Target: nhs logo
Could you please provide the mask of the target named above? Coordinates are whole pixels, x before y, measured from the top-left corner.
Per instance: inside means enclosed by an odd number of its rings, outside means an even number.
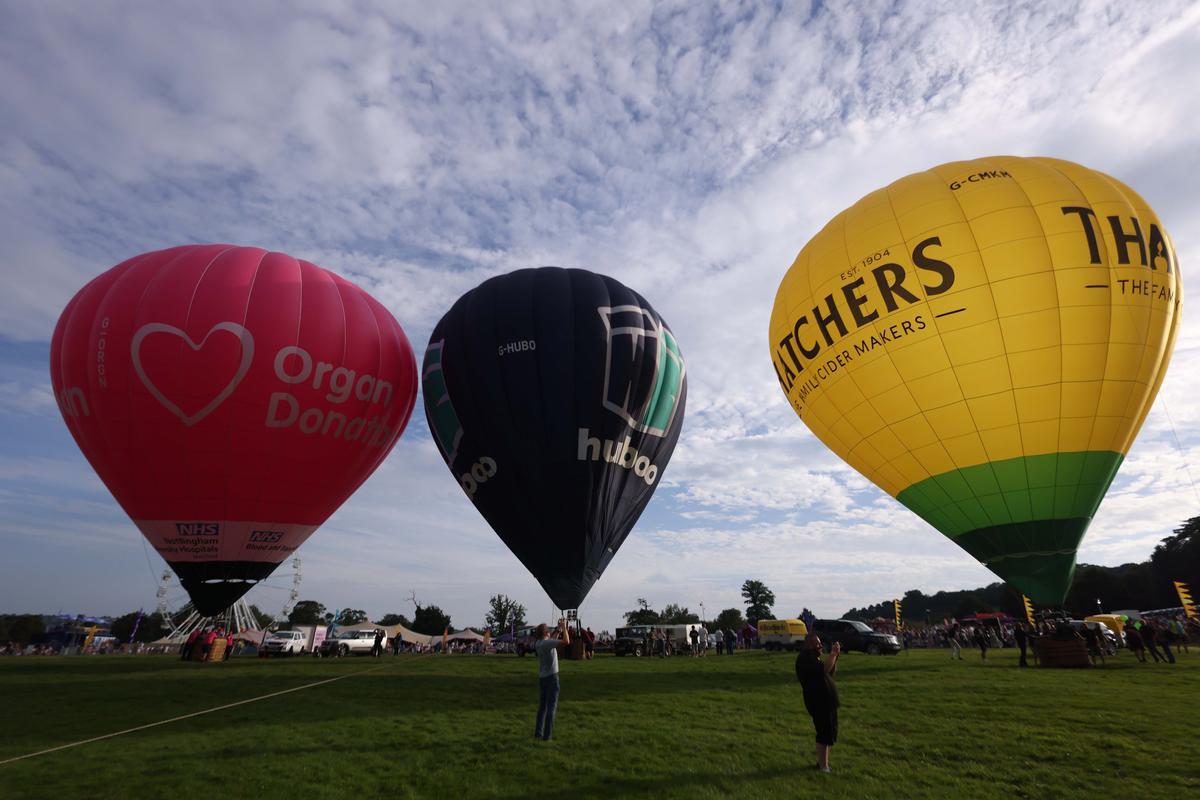
[[[175,526],[178,534],[182,536],[217,536],[220,532],[220,523],[214,522],[176,522]]]

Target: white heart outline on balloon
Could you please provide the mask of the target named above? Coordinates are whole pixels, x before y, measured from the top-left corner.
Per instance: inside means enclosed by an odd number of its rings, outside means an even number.
[[[142,326],[135,334],[131,341],[131,357],[135,371],[145,387],[163,406],[181,419],[186,426],[191,427],[208,415],[229,397],[240,383],[249,369],[254,353],[253,335],[242,325],[232,322],[222,322],[212,326],[197,345],[182,329],[162,323],[149,323]],[[154,333],[170,333],[183,339],[193,351],[199,351],[211,335],[218,330],[229,332],[238,337],[242,348],[242,358],[234,377],[209,403],[193,415],[188,415],[177,405],[169,400],[147,376],[140,361],[140,346],[145,337]]]

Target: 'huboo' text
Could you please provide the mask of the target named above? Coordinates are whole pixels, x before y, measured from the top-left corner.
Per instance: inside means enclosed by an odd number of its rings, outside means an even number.
[[[606,439],[602,441],[597,437],[591,437],[589,428],[579,428],[578,433],[578,446],[577,459],[581,461],[599,461],[602,457],[605,462],[617,465],[632,472],[649,486],[653,485],[657,476],[658,470],[645,455],[640,455],[637,449],[630,446],[632,437],[627,436],[621,441],[616,442]]]
[[[328,389],[324,398],[332,403],[343,404],[352,397],[360,401],[389,406],[393,392],[392,384],[369,374],[359,374],[354,370],[321,361],[314,362],[310,354],[299,346],[288,346],[279,350],[274,360],[274,373],[279,380],[288,384],[310,384],[314,390]],[[339,412],[316,407],[303,409],[298,399],[291,392],[272,392],[268,405],[266,423],[267,428],[286,428],[296,425],[301,433],[327,435],[349,441],[362,441],[371,446],[384,446],[392,440],[392,429],[385,425],[386,416],[349,417]]]

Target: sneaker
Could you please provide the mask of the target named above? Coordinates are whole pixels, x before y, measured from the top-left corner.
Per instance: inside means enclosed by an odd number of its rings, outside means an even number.
[[[820,767],[819,766],[818,771],[824,773],[831,773],[831,768],[827,766],[824,767]]]

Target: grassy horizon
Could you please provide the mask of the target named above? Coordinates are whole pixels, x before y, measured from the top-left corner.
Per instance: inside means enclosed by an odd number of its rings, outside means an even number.
[[[1181,796],[1200,792],[1193,741],[1200,702],[1200,646],[1173,665],[1138,664],[1124,651],[1102,668],[1083,670],[1018,669],[1013,651],[990,651],[987,663],[967,650],[962,661],[950,661],[947,650],[915,651],[890,658],[846,654],[837,678],[842,701],[840,740],[833,752],[831,776],[810,769],[813,734],[788,654],[753,653],[663,660],[605,657],[562,665],[562,691],[554,742],[535,741],[531,735],[537,697],[535,660],[510,656],[405,656],[380,659],[237,659],[218,665],[183,663],[169,657],[36,657],[0,659],[0,701],[7,713],[0,731],[0,760],[346,674],[343,680],[0,767],[0,795],[7,797],[186,797],[214,791],[233,797],[384,795],[399,797],[662,797],[1049,797],[1128,792],[1131,781]]]

